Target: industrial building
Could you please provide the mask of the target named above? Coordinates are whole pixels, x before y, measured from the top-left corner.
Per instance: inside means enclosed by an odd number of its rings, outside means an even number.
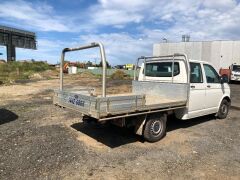
[[[176,53],[186,53],[190,59],[202,60],[205,61],[209,62],[214,65],[217,69],[224,68],[228,68],[231,64],[235,63],[240,64],[240,41],[224,41],[218,40],[220,41],[206,41],[178,42],[174,43],[170,42],[158,43],[153,45],[153,55],[155,56],[162,55],[166,55]]]
[[[0,45],[6,46],[7,54],[7,61],[15,61],[16,59],[16,47],[20,48],[29,49],[36,49],[36,36],[34,32],[31,32],[14,28],[4,26],[0,26]]]

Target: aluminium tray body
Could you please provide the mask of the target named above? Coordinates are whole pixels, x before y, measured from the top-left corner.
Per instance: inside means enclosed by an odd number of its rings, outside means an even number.
[[[114,116],[121,115],[138,112],[150,111],[156,109],[168,108],[172,108],[186,105],[188,97],[187,96],[188,84],[165,83],[145,81],[133,81],[132,86],[132,93],[128,94],[121,94],[111,95],[104,97],[93,96],[88,90],[84,89],[76,91],[68,91],[66,90],[62,91],[56,90],[54,94],[53,103],[57,105],[75,110],[81,113],[81,114],[96,118],[97,119]]]

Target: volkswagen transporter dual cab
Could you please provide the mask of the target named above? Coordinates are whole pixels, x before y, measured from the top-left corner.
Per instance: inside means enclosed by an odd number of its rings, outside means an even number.
[[[132,82],[132,92],[127,94],[122,94],[106,95],[106,61],[104,48],[101,43],[91,43],[90,45],[82,46],[75,48],[67,48],[63,49],[61,58],[60,79],[60,89],[55,91],[53,100],[55,105],[68,108],[77,111],[83,117],[83,121],[93,121],[101,123],[109,122],[122,127],[130,127],[134,129],[136,134],[142,135],[144,139],[150,142],[156,142],[165,136],[166,132],[166,124],[168,115],[173,114],[177,119],[185,120],[211,114],[215,114],[217,118],[222,119],[227,117],[231,101],[230,96],[230,89],[228,84],[219,75],[213,66],[207,62],[196,60],[191,60],[184,54],[176,54],[164,56],[160,56],[142,57],[138,58],[135,67],[134,79]],[[63,64],[66,51],[67,52],[80,50],[99,47],[100,51],[101,59],[103,65],[102,70],[102,92],[99,96],[92,88],[84,88],[71,90],[63,88]],[[141,63],[139,71],[139,63]]]

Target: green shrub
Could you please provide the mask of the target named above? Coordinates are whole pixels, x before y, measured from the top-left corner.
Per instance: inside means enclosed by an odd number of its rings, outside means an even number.
[[[14,61],[16,62],[12,62],[4,63],[0,64],[0,81],[4,82],[4,83],[13,81],[21,79],[28,79],[30,75],[36,72],[41,72],[49,69],[53,69],[47,63],[43,62],[24,62]]]
[[[117,79],[115,80],[119,79],[118,80],[128,79],[131,77],[123,71],[121,70],[117,70],[109,77],[112,79]]]

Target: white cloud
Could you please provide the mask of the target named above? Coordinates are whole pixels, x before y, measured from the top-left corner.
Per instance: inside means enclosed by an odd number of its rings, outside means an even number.
[[[20,25],[24,25],[32,29],[43,31],[53,31],[64,32],[71,31],[71,29],[66,23],[64,19],[66,17],[63,17],[55,15],[52,7],[44,3],[35,3],[35,4],[21,0],[18,0],[14,1],[6,1],[1,3],[0,8],[0,17],[8,20],[8,23],[20,26]]]
[[[18,24],[24,24],[41,31],[79,32],[72,36],[79,36],[79,38],[66,41],[56,41],[44,39],[39,39],[39,51],[34,51],[35,57],[40,57],[44,54],[46,58],[50,58],[56,61],[60,56],[60,52],[62,48],[70,46],[76,46],[94,41],[99,41],[105,44],[108,58],[112,64],[120,64],[130,62],[134,62],[137,57],[143,55],[152,55],[152,43],[161,42],[164,37],[170,41],[181,41],[181,34],[191,34],[191,40],[240,39],[240,20],[239,16],[240,12],[240,4],[235,0],[220,0],[216,1],[210,0],[139,0],[124,1],[120,0],[100,0],[95,4],[81,12],[74,12],[75,17],[59,16],[52,6],[45,3],[34,4],[20,0],[1,3],[0,10],[0,17]],[[87,55],[88,52],[82,54],[84,58],[100,58],[96,55],[98,51],[95,50],[93,54]],[[83,57],[73,53],[73,58],[80,59]],[[84,35],[80,35],[83,29],[88,30]],[[128,29],[128,25],[131,25],[131,34]],[[112,27],[116,29],[111,33]],[[111,29],[104,31],[109,26]],[[68,17],[68,22],[64,21]],[[81,26],[76,25],[81,23]],[[135,30],[132,29],[135,25]]]
[[[17,54],[17,58],[18,60],[31,59],[49,61],[47,62],[53,63],[60,62],[61,53],[64,48],[69,47],[77,47],[82,45],[86,45],[83,43],[88,43],[76,39],[66,40],[66,41],[50,39],[39,39],[38,41],[37,50],[31,50],[19,48],[16,48]],[[100,59],[99,50],[96,48],[92,50],[77,51],[75,52],[70,52],[65,55],[65,59],[68,60],[75,62],[74,61],[86,62],[89,60],[98,60]]]
[[[5,1],[1,3],[0,10],[0,15],[4,20],[6,22],[19,26],[25,25],[31,29],[42,31],[75,32],[80,32],[85,29],[89,33],[96,33],[100,27],[110,26],[120,29],[124,32],[128,29],[124,29],[128,24],[135,23],[136,29],[140,26],[144,26],[145,23],[152,24],[159,24],[159,27],[153,27],[155,28],[162,29],[166,32],[175,31],[180,37],[182,33],[195,33],[204,35],[206,37],[212,37],[221,38],[224,34],[228,35],[237,29],[240,25],[239,20],[240,7],[236,0],[220,0],[216,1],[208,0],[148,0],[133,0],[129,1],[115,0],[99,0],[98,3],[91,6],[84,11],[73,13],[76,15],[71,17],[66,15],[62,16],[58,15],[55,11],[53,7],[43,2],[33,3],[22,0],[17,0],[13,1]],[[168,23],[166,27],[161,27],[163,23]],[[143,29],[152,28],[149,25]],[[81,26],[77,25],[81,22]],[[199,40],[202,36],[198,38]]]
[[[92,17],[92,21],[91,23],[95,25],[113,25],[117,27],[123,27],[123,25],[124,25],[130,22],[138,23],[142,21],[143,17],[142,15],[136,14],[129,12],[118,10],[113,10],[107,9],[98,14],[94,14]],[[121,24],[122,26],[120,26]]]
[[[236,29],[240,28],[240,21],[239,17],[240,11],[240,4],[235,0],[220,0],[216,1],[208,0],[151,0],[146,1],[142,0],[123,1],[119,0],[99,0],[99,3],[90,8],[90,24],[95,27],[104,26],[111,26],[123,29],[124,32],[128,30],[123,28],[131,23],[135,23],[138,26],[144,26],[145,23],[152,23],[159,24],[158,29],[163,30],[169,39],[176,40],[176,35],[180,39],[181,35],[186,33],[190,34],[195,40],[199,40],[208,38],[213,39],[220,39],[218,38],[230,39],[236,36]],[[150,29],[151,25],[143,29]],[[234,30],[235,33],[231,35]],[[168,23],[166,28],[165,24]]]
[[[204,0],[203,3],[204,7],[213,9],[224,10],[228,9],[233,8],[236,6],[237,2],[234,0],[216,0],[218,1],[210,0]]]
[[[133,0],[129,1],[115,0],[99,0],[98,4],[91,7],[90,9],[91,19],[91,23],[99,25],[120,25],[124,26],[130,23],[138,23],[156,21],[170,21],[175,20],[176,15],[183,15],[185,16],[192,15],[203,2],[203,0],[160,0],[162,1],[156,0]]]
[[[146,9],[151,8],[153,4],[153,2],[157,2],[157,0],[146,1],[142,0],[120,1],[122,0],[99,0],[99,3],[95,5],[90,8],[90,20],[92,24],[97,25],[110,25],[115,26],[117,27],[121,25],[121,27],[128,24],[129,23],[139,23],[143,21],[145,17],[146,13]]]
[[[152,53],[152,46],[154,41],[155,43],[155,37],[145,37],[140,35],[135,37],[127,33],[114,33],[106,34],[105,33],[101,34],[85,35],[80,36],[79,42],[80,41],[87,44],[91,42],[97,41],[103,43],[105,47],[106,53],[107,58],[111,65],[112,64],[123,64],[128,62],[131,63],[135,63],[136,59],[141,56],[144,55],[151,55]]]
[[[154,1],[156,4],[157,0],[143,1],[145,0],[135,0],[127,1],[123,2],[122,0],[99,0],[99,5],[106,9],[123,9],[129,11],[139,11],[147,7],[153,3]]]
[[[46,60],[49,62],[54,63],[58,61],[59,61],[60,57],[61,50],[64,48],[65,44],[65,42],[58,40],[53,41],[46,39],[38,39],[37,50],[29,50],[20,48],[16,48],[17,52],[17,55],[18,59],[23,59],[21,60],[28,59],[42,60]]]

